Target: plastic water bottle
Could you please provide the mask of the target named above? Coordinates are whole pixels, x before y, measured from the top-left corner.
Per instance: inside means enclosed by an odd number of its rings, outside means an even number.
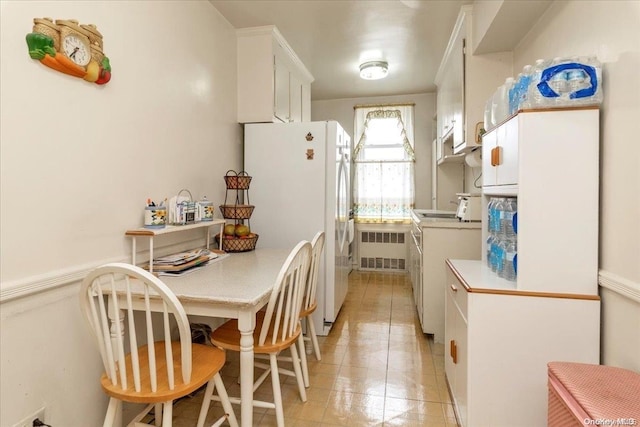
[[[544,59],[538,59],[535,63],[532,74],[532,77],[529,85],[528,92],[529,107],[534,109],[539,108],[543,108],[547,106],[547,102],[545,98],[539,90],[538,85],[540,82],[543,71],[546,69],[547,63]]]
[[[515,80],[512,76],[505,79],[504,89],[502,103],[502,111],[501,109],[502,117],[503,121],[511,115],[511,97],[514,85],[515,85]]]
[[[574,58],[572,62],[573,68],[568,69],[566,73],[567,85],[567,96],[563,100],[566,105],[599,105],[602,101],[602,67],[600,62],[594,57],[588,57],[586,58]]]
[[[487,238],[486,243],[486,253],[487,267],[492,268],[492,256],[493,252],[492,250],[493,242],[495,238],[491,233]]]
[[[530,65],[525,65],[521,74],[521,76],[518,82],[518,97],[516,101],[516,111],[524,108],[531,107],[528,104],[528,92],[530,84],[532,77],[532,73],[533,67]]]
[[[577,92],[582,89],[589,87],[588,78],[583,70],[579,69],[574,69],[567,72],[567,91],[569,94]]]
[[[509,91],[509,115],[512,115],[516,113],[518,109],[518,103],[522,78],[523,78],[523,74],[520,72],[514,81],[512,86]]]
[[[516,240],[516,234],[513,227],[513,217],[517,210],[517,202],[515,198],[506,198],[503,203],[503,207],[501,219],[501,232],[506,240]]]
[[[502,272],[501,276],[507,280],[512,281],[516,281],[516,274],[514,265],[514,261],[516,254],[516,243],[511,240],[507,240],[504,244],[503,260],[502,265]]]
[[[496,106],[494,111],[495,117],[495,123],[497,124],[503,121],[508,117],[509,113],[509,91],[513,85],[514,78],[508,77],[505,81],[505,83],[499,87],[496,94],[497,98],[495,102]]]
[[[496,257],[496,272],[499,277],[504,277],[505,271],[505,267],[504,269],[505,264],[504,262],[505,258],[506,246],[506,240],[500,240],[497,246]]]
[[[551,77],[548,83],[550,88],[556,93],[558,97],[548,98],[547,103],[550,105],[561,106],[568,95],[567,72],[565,71],[558,71]],[[561,58],[557,57],[553,59],[550,65],[552,67],[556,67],[570,62],[571,61]]]
[[[484,111],[484,129],[487,130],[493,127],[492,118],[491,116],[492,112],[492,97],[491,97],[486,101]]]
[[[489,234],[491,234],[493,230],[491,224],[492,226],[493,216],[492,218],[493,212],[493,207],[495,203],[495,198],[491,198],[488,203],[487,206],[487,217],[486,228]]]
[[[491,252],[491,269],[493,272],[497,272],[498,264],[498,258],[500,257],[499,246],[499,240],[497,236],[496,235],[492,241]]]
[[[499,122],[500,124],[499,115],[500,113],[499,108],[501,97],[501,92],[504,88],[504,85],[500,85],[494,93],[492,97],[491,116],[491,120],[492,126],[496,126]]]
[[[494,204],[494,212],[492,216],[493,224],[493,230],[495,234],[500,234],[501,230],[501,225],[504,206],[504,198],[498,198]]]

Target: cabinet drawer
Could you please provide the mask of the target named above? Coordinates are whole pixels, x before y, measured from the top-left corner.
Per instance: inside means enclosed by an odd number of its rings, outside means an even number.
[[[468,293],[466,289],[449,270],[447,277],[447,291],[454,302],[457,308],[460,312],[466,323],[467,319]]]

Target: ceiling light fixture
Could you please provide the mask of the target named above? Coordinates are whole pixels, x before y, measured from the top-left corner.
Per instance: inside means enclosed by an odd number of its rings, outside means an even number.
[[[374,80],[381,79],[386,77],[388,73],[388,63],[385,61],[370,61],[364,63],[360,65],[360,78],[367,80]]]

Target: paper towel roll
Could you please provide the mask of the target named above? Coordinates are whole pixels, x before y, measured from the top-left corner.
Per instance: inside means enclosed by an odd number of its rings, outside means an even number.
[[[465,163],[469,166],[473,168],[482,166],[481,154],[481,150],[480,149],[476,149],[465,156]]]

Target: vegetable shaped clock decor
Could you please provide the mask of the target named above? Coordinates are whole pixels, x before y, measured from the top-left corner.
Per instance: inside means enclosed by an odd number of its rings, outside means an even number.
[[[26,40],[31,58],[39,60],[43,64],[57,71],[101,85],[108,83],[111,78],[111,68],[109,60],[103,53],[103,41],[101,35],[94,24],[81,25],[75,20],[58,20],[54,21],[50,18],[34,18],[33,33],[27,34]]]

